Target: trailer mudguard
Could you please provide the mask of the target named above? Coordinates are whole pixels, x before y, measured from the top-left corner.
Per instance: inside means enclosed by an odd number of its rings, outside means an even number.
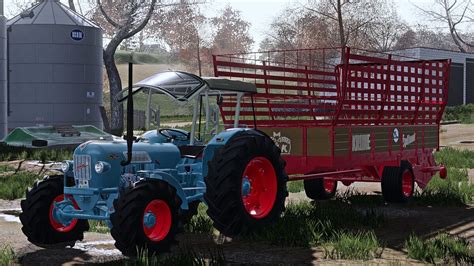
[[[238,133],[245,131],[251,132],[252,134],[259,135],[265,135],[265,133],[259,131],[254,129],[244,128],[231,128],[221,132],[212,138],[207,145],[204,151],[203,158],[202,171],[203,177],[206,177],[208,173],[208,163],[213,157],[216,149],[221,147],[225,145],[233,138],[238,135]]]

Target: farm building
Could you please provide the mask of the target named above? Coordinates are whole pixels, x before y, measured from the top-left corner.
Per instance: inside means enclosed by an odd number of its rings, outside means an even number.
[[[102,30],[86,18],[74,12],[57,0],[43,0],[38,4],[7,21],[8,77],[8,126],[10,130],[18,127],[43,126],[91,125],[103,128],[100,110],[103,95]]]
[[[3,12],[3,1],[0,4],[0,140],[4,138],[7,132],[7,86],[6,88],[7,83],[6,78],[7,74],[6,70],[7,68],[6,45],[6,19]]]
[[[401,50],[393,51],[393,53],[405,56],[424,60],[437,59],[451,59],[452,61],[450,75],[450,79],[448,99],[448,105],[451,106],[474,103],[474,53],[465,53],[453,51],[421,47],[417,47],[415,48],[410,48]]]

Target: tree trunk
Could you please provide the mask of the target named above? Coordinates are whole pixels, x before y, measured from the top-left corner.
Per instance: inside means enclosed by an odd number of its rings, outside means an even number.
[[[69,6],[69,8],[75,12],[77,12],[75,7],[74,0],[68,0]]]
[[[124,129],[123,116],[124,112],[123,108],[123,104],[117,102],[117,96],[122,89],[122,85],[119,73],[114,60],[114,53],[104,51],[103,57],[106,70],[108,77],[109,84],[110,90],[110,96],[111,114],[110,123],[111,133],[118,136],[122,135]]]
[[[200,47],[200,38],[198,35],[197,40],[197,60],[198,64],[199,76],[202,76],[202,68],[201,64]]]
[[[346,44],[346,40],[345,36],[343,20],[342,13],[342,9],[341,0],[337,0],[337,15],[339,30],[340,44],[342,49]]]

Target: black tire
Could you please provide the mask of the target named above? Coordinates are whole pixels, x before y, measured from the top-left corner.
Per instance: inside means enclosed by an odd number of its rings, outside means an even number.
[[[111,214],[110,218],[112,225],[111,234],[115,241],[115,245],[125,256],[136,256],[138,250],[147,249],[150,256],[159,253],[169,251],[171,245],[176,243],[175,238],[177,231],[179,218],[178,211],[181,204],[181,200],[176,193],[176,189],[165,182],[160,180],[144,180],[137,183],[134,188],[128,190],[122,194],[114,202],[114,207],[115,211]],[[158,241],[153,241],[145,234],[143,222],[144,213],[147,206],[152,200],[159,200],[166,203],[171,213],[171,226],[166,236],[162,239]]]
[[[88,220],[77,220],[76,224],[70,232],[60,232],[54,229],[50,221],[49,213],[52,202],[55,198],[63,193],[64,189],[63,176],[51,176],[35,183],[32,189],[28,190],[26,194],[26,199],[21,201],[22,212],[20,215],[20,219],[23,226],[22,230],[30,242],[38,246],[46,248],[52,247],[56,248],[60,247],[73,246],[77,240],[83,240],[84,232],[89,230]]]
[[[325,187],[324,186],[324,181],[323,177],[318,179],[314,179],[304,180],[304,186],[305,194],[306,194],[308,198],[315,200],[326,200],[330,199],[334,197],[337,191],[337,181],[334,186],[334,187],[330,192],[326,191]]]
[[[212,159],[208,164],[209,169],[208,174],[205,178],[206,186],[206,191],[204,198],[208,206],[207,214],[213,221],[213,226],[226,236],[234,236],[242,232],[256,230],[274,221],[279,218],[284,208],[285,199],[288,195],[286,184],[288,177],[284,171],[285,163],[280,156],[280,150],[273,142],[270,138],[254,131],[244,131],[235,136],[224,146],[216,150]],[[257,157],[264,157],[271,163],[276,175],[276,197],[272,208],[267,215],[258,219],[253,217],[246,211],[241,194],[242,180],[242,176],[247,165],[250,161]]]
[[[412,198],[414,191],[414,177],[411,165],[403,160],[400,167],[392,166],[388,166],[384,167],[382,174],[381,189],[382,187],[382,194],[386,202],[393,203],[403,203],[408,201]],[[404,173],[411,174],[411,191],[408,195],[403,192],[403,186],[402,182]]]
[[[192,218],[193,217],[198,213],[198,209],[200,202],[201,201],[192,201],[194,202],[190,202],[188,206],[189,207],[188,210],[181,210],[180,208],[179,215],[179,220],[180,227],[182,227],[190,222]]]

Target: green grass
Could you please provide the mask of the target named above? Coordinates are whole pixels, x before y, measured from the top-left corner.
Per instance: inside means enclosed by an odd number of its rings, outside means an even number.
[[[408,257],[430,263],[441,263],[445,264],[450,263],[462,263],[470,265],[474,264],[474,254],[472,248],[467,240],[457,237],[445,234],[441,234],[432,239],[423,240],[417,236],[410,236],[408,240],[405,243],[405,247],[408,253]]]
[[[3,246],[1,247],[0,248],[0,265],[13,265],[17,258],[13,250],[10,246]]]
[[[88,220],[90,229],[89,230],[90,232],[103,233],[103,234],[111,232],[110,231],[110,230],[106,223],[104,221],[94,220]]]
[[[306,247],[313,246],[333,240],[343,231],[353,231],[370,230],[380,226],[384,223],[384,218],[382,214],[372,210],[364,212],[358,211],[354,208],[346,204],[336,201],[330,201],[321,203],[315,206],[311,203],[307,202],[290,203],[283,215],[277,222],[264,228],[260,231],[249,234],[244,237],[252,241],[263,241],[280,246],[297,246]]]
[[[137,257],[127,262],[126,265],[148,266],[149,265],[194,265],[198,266],[203,265],[225,265],[225,257],[223,251],[220,249],[210,249],[206,252],[196,252],[193,248],[187,247],[178,247],[178,252],[159,256],[155,255],[150,256],[146,250],[139,251]]]
[[[207,207],[205,204],[199,204],[198,210],[198,214],[194,216],[193,216],[190,222],[184,226],[184,230],[187,232],[192,233],[207,234],[211,234],[213,230],[213,224],[212,220],[206,215]]]
[[[334,259],[357,260],[368,260],[380,257],[383,250],[380,246],[380,244],[377,238],[373,232],[365,232],[355,233],[355,234],[343,232],[343,233],[338,234],[335,240],[329,243],[323,245],[325,251],[325,255],[326,259]]]
[[[16,170],[11,167],[7,165],[0,165],[0,174],[7,172],[13,171]]]
[[[444,121],[449,121],[458,120],[462,123],[470,124],[474,123],[474,104],[470,103],[472,104],[462,105],[458,106],[446,107],[445,112],[443,118]]]
[[[432,179],[426,188],[420,193],[416,193],[414,198],[416,203],[439,206],[464,206],[473,202],[474,196],[474,184],[469,183],[467,170],[465,169],[448,168],[448,178],[444,180],[436,176]]]
[[[297,193],[303,191],[304,191],[304,185],[303,180],[298,180],[300,181],[296,181],[288,182],[287,185],[288,192],[293,193]]]
[[[442,164],[448,167],[455,168],[474,168],[474,151],[468,150],[460,150],[450,147],[446,147],[435,153],[435,158],[438,164]]]
[[[11,200],[21,198],[25,196],[26,189],[34,184],[35,180],[40,179],[38,175],[32,173],[26,172],[19,172],[16,174],[10,174],[0,177],[0,199]]]
[[[60,162],[66,160],[71,160],[73,151],[70,149],[31,149],[16,147],[8,146],[3,143],[0,143],[0,161],[23,160],[28,160],[51,161]]]

